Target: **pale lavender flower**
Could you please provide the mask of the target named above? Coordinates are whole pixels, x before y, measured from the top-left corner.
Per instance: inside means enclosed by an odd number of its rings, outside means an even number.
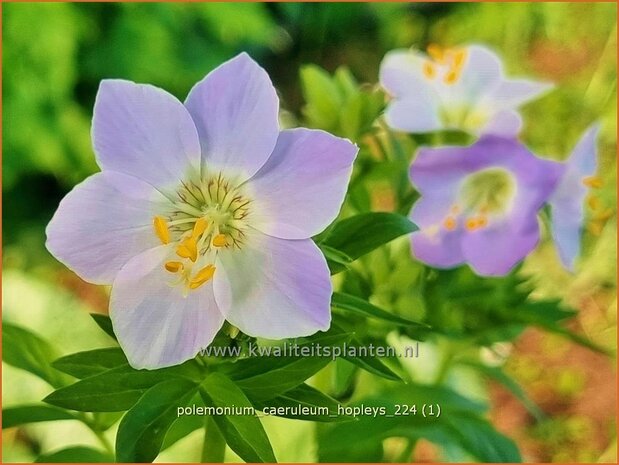
[[[521,79],[508,79],[505,75],[499,57],[486,47],[475,45],[446,49],[431,45],[427,54],[412,50],[398,49],[387,53],[380,66],[380,83],[393,98],[386,111],[386,121],[392,128],[406,132],[419,133],[448,129],[457,129],[476,134],[482,133],[509,136],[519,133],[522,122],[516,108],[552,88],[550,84]]]
[[[540,233],[537,214],[554,190],[563,171],[560,163],[539,159],[515,139],[493,136],[482,136],[474,145],[463,147],[421,148],[409,171],[411,180],[421,195],[411,211],[410,219],[421,228],[412,235],[412,252],[417,259],[437,268],[450,268],[467,262],[479,275],[498,276],[506,274],[534,248],[539,241]]]
[[[345,194],[357,148],[354,144],[321,131],[304,129],[278,130],[278,98],[266,72],[244,52],[211,72],[191,90],[185,104],[157,87],[120,80],[103,80],[95,102],[92,135],[97,161],[102,170],[77,186],[63,200],[47,229],[47,246],[53,255],[90,283],[112,284],[110,313],[116,335],[129,360],[135,368],[154,368],[177,364],[194,357],[200,349],[209,346],[225,319],[251,337],[280,338],[305,336],[330,327],[331,281],[325,259],[310,237],[321,231],[337,216]]]
[[[600,187],[600,178],[595,175],[597,168],[597,160],[596,141],[600,129],[599,125],[595,124],[588,128],[575,147],[565,165],[564,173],[556,190],[550,199],[552,235],[561,260],[564,266],[571,271],[574,271],[575,260],[580,255],[582,226],[584,219],[584,202],[590,187]]]

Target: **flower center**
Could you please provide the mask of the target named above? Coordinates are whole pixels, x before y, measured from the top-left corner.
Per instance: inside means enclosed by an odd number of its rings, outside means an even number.
[[[470,211],[477,211],[489,214],[502,214],[506,212],[511,208],[516,188],[516,183],[514,177],[506,170],[502,168],[487,168],[470,175],[464,180],[460,190],[460,196],[464,209]]]
[[[466,49],[444,49],[435,44],[431,44],[427,50],[429,58],[422,65],[422,72],[427,80],[432,80],[439,78],[444,84],[453,85],[460,79],[468,53]]]
[[[481,170],[466,177],[460,188],[458,196],[459,201],[452,206],[447,214],[443,219],[441,225],[444,230],[453,231],[462,226],[468,232],[480,230],[490,225],[495,218],[504,216],[512,207],[515,196],[517,185],[513,175],[503,168],[494,167]]]
[[[215,272],[214,260],[219,249],[242,249],[244,242],[251,201],[244,195],[240,188],[227,181],[221,174],[214,176],[206,176],[198,180],[183,181],[176,192],[178,198],[170,211],[153,219],[154,232],[163,244],[173,244],[176,257],[165,263],[164,267],[168,272],[179,275],[179,279],[175,284],[184,283],[188,290],[196,289],[211,279]]]

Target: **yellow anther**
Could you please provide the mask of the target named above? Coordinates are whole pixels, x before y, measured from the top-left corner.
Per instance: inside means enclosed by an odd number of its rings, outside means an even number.
[[[460,74],[459,70],[455,69],[450,69],[444,76],[443,80],[445,84],[451,85],[457,82],[459,78]]]
[[[465,62],[467,56],[467,52],[466,49],[459,49],[453,53],[453,70],[455,70],[460,71],[462,68]]]
[[[477,229],[478,227],[478,220],[474,218],[468,218],[465,223],[465,227],[467,231],[473,231]]]
[[[190,236],[181,242],[178,246],[176,250],[177,255],[183,258],[187,258],[194,262],[197,260],[197,245],[195,236]]]
[[[591,195],[587,197],[586,202],[587,200],[587,205],[593,210],[599,210],[601,207],[601,202],[600,198],[594,195]]]
[[[192,232],[192,236],[197,238],[198,237],[202,235],[207,228],[208,226],[208,221],[204,218],[200,218],[195,222],[194,227]]]
[[[447,230],[449,231],[453,231],[456,227],[456,222],[454,218],[450,216],[449,216],[447,217],[446,217],[443,223],[443,227]]]
[[[223,247],[227,245],[227,239],[225,234],[218,234],[213,238],[212,242],[213,246],[218,247]]]
[[[427,47],[427,51],[428,55],[438,62],[439,62],[443,61],[445,53],[445,52],[442,47],[436,44],[431,44]]]
[[[167,223],[163,217],[159,216],[155,216],[153,219],[153,224],[156,235],[160,239],[163,244],[168,244],[170,241],[170,234]]]
[[[596,215],[594,219],[597,221],[601,221],[603,222],[611,218],[615,213],[615,212],[612,208],[608,208]]]
[[[185,268],[184,267],[182,263],[177,261],[168,261],[170,262],[166,262],[164,266],[167,271],[174,273],[181,271]]]
[[[481,216],[479,216],[477,220],[477,227],[480,228],[487,226],[488,222],[487,217],[483,215]]]
[[[602,232],[604,227],[604,223],[602,222],[595,221],[595,222],[590,223],[587,228],[591,234],[595,235],[596,236],[600,236]]]
[[[427,79],[432,79],[436,77],[436,68],[434,64],[430,61],[425,61],[427,62],[424,62],[422,70],[424,75]]]
[[[599,188],[603,185],[602,180],[599,176],[589,176],[582,179],[582,183],[586,186],[590,188]]]
[[[195,289],[212,279],[216,269],[214,265],[208,265],[199,271],[198,271],[191,281],[189,283],[189,289]]]

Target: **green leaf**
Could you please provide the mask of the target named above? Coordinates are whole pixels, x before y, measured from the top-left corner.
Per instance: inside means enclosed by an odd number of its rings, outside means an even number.
[[[71,413],[59,408],[42,405],[25,405],[21,406],[11,407],[2,410],[2,428],[10,428],[24,424],[60,420],[74,420],[77,418]]]
[[[170,447],[178,441],[184,438],[194,431],[203,427],[204,427],[205,422],[203,417],[198,415],[184,415],[177,418],[170,427],[167,432],[163,443],[160,450],[162,451]],[[201,402],[200,398],[197,400]]]
[[[93,448],[82,446],[76,446],[49,453],[40,455],[35,461],[35,463],[110,463],[114,462],[114,457],[110,454]]]
[[[401,377],[393,371],[377,358],[372,356],[366,355],[355,356],[345,355],[342,358],[348,361],[373,374],[392,381],[402,381]]]
[[[301,68],[300,75],[303,96],[306,102],[303,112],[308,121],[311,126],[328,130],[337,128],[339,109],[342,102],[342,97],[338,88],[328,73],[319,67],[314,65],[306,65]]]
[[[276,462],[272,447],[260,421],[256,416],[228,415],[230,416],[215,416],[214,419],[217,424],[229,447],[247,462]],[[240,388],[231,380],[220,373],[213,373],[207,377],[201,386],[200,392],[206,404],[213,407],[228,407],[233,406],[237,408],[251,407],[251,403]]]
[[[416,231],[417,227],[406,217],[395,213],[381,212],[374,212],[361,214],[339,221],[331,228],[326,236],[321,242],[321,246],[325,245],[342,253],[354,260],[362,256],[400,236]],[[344,270],[343,265],[331,270],[335,273]]]
[[[556,300],[545,300],[547,301],[527,302],[513,309],[513,315],[512,319],[514,323],[520,322],[531,325],[535,325],[554,333],[563,336],[576,343],[599,353],[609,356],[613,355],[610,351],[596,344],[585,337],[575,333],[567,329],[559,323],[574,316],[576,312],[572,310],[565,310],[560,307],[560,301]]]
[[[538,421],[539,421],[546,417],[544,413],[527,394],[517,381],[508,375],[499,367],[491,367],[473,362],[460,362],[460,364],[471,367],[488,377],[496,381],[501,384],[513,394]]]
[[[477,460],[484,462],[520,462],[520,456],[514,442],[499,433],[481,416],[486,410],[486,406],[470,400],[444,387],[409,384],[384,391],[382,394],[361,400],[356,405],[361,405],[366,409],[385,409],[383,413],[376,416],[360,416],[358,422],[336,423],[328,426],[319,433],[319,461],[329,461],[348,456],[347,449],[362,437],[366,448],[376,447],[387,437],[403,437],[413,440],[424,438],[438,445],[456,445],[465,450]],[[422,416],[423,404],[439,405],[442,412],[440,416]],[[416,414],[396,415],[396,405],[416,406]]]
[[[430,327],[426,324],[402,318],[377,307],[363,299],[352,295],[338,292],[333,292],[331,304],[334,308],[350,311],[365,316],[396,324],[401,326],[420,327],[426,329]]]
[[[268,401],[258,402],[253,403],[256,408],[262,410],[266,408],[281,408],[282,412],[264,412],[268,415],[273,414],[286,418],[322,422],[327,422],[350,421],[355,419],[340,413],[338,409],[340,404],[334,399],[329,396],[306,384],[302,384]],[[306,413],[299,409],[299,407],[310,409]]]
[[[49,343],[33,333],[21,327],[6,322],[2,322],[2,347],[3,361],[14,367],[22,369],[31,373],[44,380],[52,386],[57,387],[66,384],[66,378],[54,369],[52,368],[51,363],[57,356],[58,352]]]
[[[460,443],[461,447],[471,454],[478,460],[484,463],[516,463],[522,460],[516,444],[510,439],[497,431],[487,420],[468,414],[461,413],[451,416],[448,414],[441,418],[443,422],[451,427],[449,430],[449,434]]]
[[[124,416],[119,426],[116,442],[116,451],[117,461],[122,463],[143,462],[152,462],[158,455],[170,425],[175,421],[178,415],[177,408],[181,407],[197,392],[198,384],[187,380],[175,379],[162,382],[148,389],[135,405]]]
[[[69,386],[57,390],[46,397],[44,401],[53,405],[74,410],[90,412],[113,412],[126,410],[132,407],[147,390],[158,383],[174,378],[182,378],[190,380],[196,380],[201,378],[201,371],[193,360],[178,366],[154,370],[136,370],[127,365],[117,367],[79,381]]]
[[[95,313],[91,313],[90,315],[98,326],[107,334],[115,340],[117,340],[116,336],[113,330],[113,326],[110,317],[106,315]]]
[[[113,368],[119,367],[128,363],[124,354],[120,348],[104,348],[76,353],[59,358],[52,363],[53,367],[63,372],[80,379],[99,374]]]
[[[323,244],[319,244],[319,248],[320,248],[327,261],[328,266],[332,273],[342,271],[343,268],[347,269],[349,264],[353,262],[353,259],[349,257],[345,254],[333,248]]]
[[[235,381],[248,397],[254,401],[266,400],[277,396],[301,384],[324,367],[331,361],[331,357],[301,356],[259,356],[240,360],[220,367],[221,371]],[[351,337],[347,334],[337,334],[317,337],[297,345],[301,347],[309,343],[325,346],[339,345]]]

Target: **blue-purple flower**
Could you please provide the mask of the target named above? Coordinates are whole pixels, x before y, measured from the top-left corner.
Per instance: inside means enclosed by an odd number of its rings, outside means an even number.
[[[588,128],[570,155],[564,166],[564,172],[557,188],[550,199],[552,235],[561,260],[564,266],[573,272],[575,261],[580,253],[581,232],[584,219],[584,202],[590,187],[600,187],[600,178],[595,176],[597,169],[597,160],[596,141],[600,128],[597,123]]]
[[[331,283],[326,261],[310,237],[324,229],[337,215],[345,194],[357,148],[348,141],[318,130],[298,129],[280,131],[278,124],[278,98],[266,72],[244,53],[216,68],[192,89],[184,104],[160,88],[121,80],[103,80],[95,102],[92,135],[97,161],[102,171],[81,182],[61,203],[47,229],[47,246],[53,255],[90,283],[112,284],[110,312],[116,335],[131,364],[137,368],[154,368],[182,363],[210,344],[225,320],[252,337],[279,338],[303,336],[329,328]]]
[[[497,276],[506,274],[536,246],[540,237],[538,212],[554,191],[563,171],[561,164],[537,158],[522,144],[511,138],[487,135],[481,137],[474,145],[463,147],[421,148],[411,167],[410,176],[421,196],[412,209],[410,219],[421,228],[412,235],[412,252],[417,259],[437,268],[448,268],[467,263],[480,275]]]
[[[380,66],[380,83],[393,98],[386,111],[386,122],[393,128],[407,132],[416,133],[430,132],[445,129],[463,130],[474,134],[487,133],[508,136],[517,134],[521,126],[521,120],[516,108],[551,88],[550,84],[521,79],[508,79],[503,71],[501,62],[497,55],[484,46],[476,45],[446,49],[431,44],[426,54],[413,50],[398,49],[387,53]]]

